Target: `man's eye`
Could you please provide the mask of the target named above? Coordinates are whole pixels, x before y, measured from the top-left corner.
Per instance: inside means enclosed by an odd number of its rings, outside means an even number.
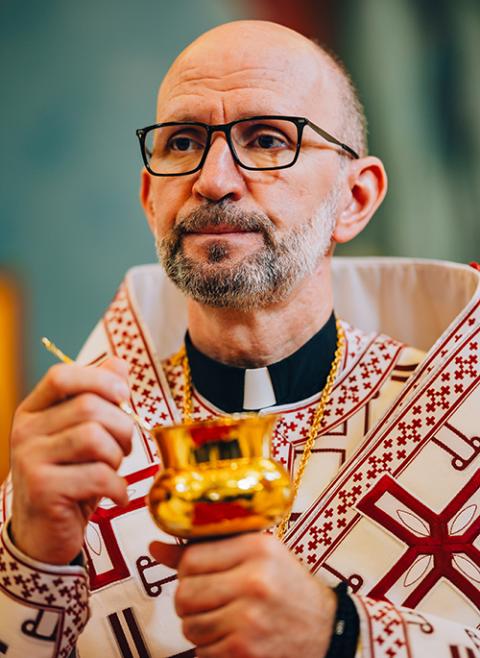
[[[251,141],[250,145],[254,147],[267,150],[274,149],[286,148],[288,144],[287,140],[278,135],[266,134],[262,134],[257,136]]]
[[[184,152],[200,149],[204,148],[202,144],[190,137],[186,136],[175,136],[170,139],[168,143],[168,147],[170,150]]]

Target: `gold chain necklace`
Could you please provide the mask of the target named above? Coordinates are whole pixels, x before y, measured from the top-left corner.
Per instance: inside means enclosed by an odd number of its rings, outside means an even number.
[[[329,400],[339,369],[344,349],[345,339],[343,328],[339,319],[336,320],[337,340],[336,350],[328,376],[315,411],[299,465],[292,484],[292,503],[296,498],[304,472],[312,452],[313,447],[318,434],[326,406]],[[183,344],[178,353],[173,356],[168,360],[174,365],[182,363],[184,383],[184,395],[182,413],[184,423],[190,422],[192,417],[193,409],[192,385],[191,372],[185,346]],[[291,508],[281,521],[275,534],[280,540],[284,538],[292,512]]]

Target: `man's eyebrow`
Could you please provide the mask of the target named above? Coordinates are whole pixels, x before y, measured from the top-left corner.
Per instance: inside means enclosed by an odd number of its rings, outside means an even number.
[[[170,113],[165,117],[163,117],[159,123],[164,123],[172,121],[179,122],[186,122],[191,121],[203,123],[209,123],[208,121],[204,121],[199,118],[199,114],[193,114],[189,112],[182,112],[178,113]],[[260,110],[255,111],[242,112],[235,116],[232,120],[233,121],[252,118],[260,116],[276,116],[280,117],[285,116],[291,116],[291,114],[287,114],[283,112],[268,110],[270,111]]]
[[[164,117],[159,121],[163,123],[171,121],[180,122],[195,121],[199,121],[198,115],[194,115],[190,113],[186,112],[186,113],[180,112],[182,113],[170,113]]]

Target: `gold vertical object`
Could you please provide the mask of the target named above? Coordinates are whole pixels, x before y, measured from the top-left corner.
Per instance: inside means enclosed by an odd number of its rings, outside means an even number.
[[[20,290],[11,276],[0,272],[0,334],[1,338],[0,345],[0,483],[6,478],[9,467],[9,437],[14,410],[19,401],[21,384],[22,361],[20,351],[21,334],[20,309]]]

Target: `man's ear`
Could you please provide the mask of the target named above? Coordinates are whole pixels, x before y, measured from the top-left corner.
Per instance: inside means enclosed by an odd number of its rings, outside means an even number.
[[[141,172],[140,199],[141,204],[144,210],[145,215],[151,231],[155,234],[155,220],[154,207],[151,194],[151,176],[144,167]]]
[[[383,164],[379,158],[372,156],[368,156],[351,162],[347,177],[349,192],[348,198],[341,205],[342,209],[338,217],[335,229],[333,233],[333,238],[336,243],[344,243],[350,241],[363,230],[383,200],[387,190],[387,176]]]

